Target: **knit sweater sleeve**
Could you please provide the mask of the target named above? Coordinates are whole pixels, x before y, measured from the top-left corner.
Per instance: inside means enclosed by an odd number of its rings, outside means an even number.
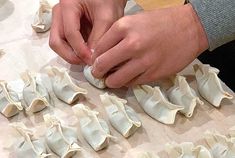
[[[206,32],[209,43],[209,50],[211,51],[220,46],[231,41],[235,40],[235,0],[189,0],[200,19],[205,31]]]

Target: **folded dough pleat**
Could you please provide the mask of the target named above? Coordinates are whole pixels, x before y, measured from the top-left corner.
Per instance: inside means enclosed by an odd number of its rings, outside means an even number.
[[[47,90],[44,86],[41,79],[40,74],[38,74],[27,71],[28,72],[23,73],[21,76],[25,84],[23,91],[23,98],[25,102],[25,108],[27,112],[37,112],[42,110],[48,106],[49,106],[49,100],[50,98]]]
[[[4,81],[0,81],[0,110],[3,115],[8,118],[9,117],[11,117],[19,113],[19,111],[23,110],[23,108],[20,101],[19,97],[17,93],[7,88],[7,83]]]
[[[69,104],[71,104],[77,100],[79,99],[80,95],[84,95],[87,94],[87,90],[79,87],[73,83],[72,79],[71,78],[66,70],[62,68],[60,69],[56,67],[47,67],[48,74],[51,78],[52,80],[52,84],[53,90],[57,98]]]
[[[47,151],[43,140],[42,139],[38,139],[33,137],[33,132],[29,129],[22,123],[12,123],[11,125],[20,135],[21,136],[17,139],[17,143],[15,145],[15,151],[17,158],[45,158],[50,156],[52,154],[47,154]]]
[[[106,94],[100,95],[101,101],[103,104],[108,115],[109,119],[109,120],[114,128],[125,137],[128,137],[134,134],[139,127],[141,127],[141,122],[138,117],[136,112],[130,107],[127,105],[127,101],[116,96],[110,95],[108,93],[104,93]]]
[[[204,104],[197,96],[195,91],[190,87],[185,78],[185,77],[177,75],[175,79],[175,83],[173,87],[168,90],[168,95],[169,101],[170,101],[174,104],[180,105],[184,107],[185,108],[179,111],[184,114],[187,117],[191,117],[197,104],[203,105]]]
[[[176,114],[179,111],[184,109],[184,107],[182,106],[173,104],[168,101],[157,86],[153,88],[151,86],[145,85],[137,85],[139,86],[135,86],[133,89],[134,94],[137,100],[146,113],[158,121],[165,124],[173,124],[175,120]]]
[[[194,64],[194,69],[198,87],[199,92],[201,96],[214,106],[217,107],[219,107],[221,102],[224,98],[231,99],[233,98],[233,96],[227,92],[223,90],[222,86],[221,81],[218,77],[219,70],[213,67],[210,67],[210,65],[200,65],[196,64],[195,66]]]
[[[213,132],[207,131],[205,134],[205,139],[210,149],[210,151],[212,154],[213,158],[234,158],[235,156],[235,143],[234,145],[233,139],[227,138],[226,136],[222,135],[215,131]]]
[[[45,136],[46,142],[51,151],[62,158],[67,158],[71,157],[81,150],[81,148],[78,144],[78,137],[76,129],[64,126],[61,123],[57,118],[48,114],[47,113],[44,117],[45,122],[48,128]]]
[[[92,72],[92,66],[86,66],[85,65],[84,70],[83,72],[86,79],[89,83],[96,87],[100,89],[102,89],[106,88],[105,81],[104,79],[98,79],[93,76],[91,70]]]
[[[195,147],[193,143],[189,142],[186,142],[179,144],[172,142],[174,143],[168,144],[166,145],[166,149],[170,158],[213,158],[211,154],[207,148],[201,145]]]
[[[82,134],[85,139],[91,146],[95,151],[99,151],[108,146],[109,142],[112,137],[110,134],[109,128],[107,124],[103,119],[99,119],[98,116],[99,113],[95,111],[93,111],[87,106],[82,105],[84,104],[78,104],[72,107],[72,108],[79,121],[80,127]]]
[[[52,8],[48,2],[47,0],[40,0],[39,6],[40,5],[38,10],[35,15],[34,18],[32,25],[31,25],[34,30],[38,33],[40,33],[48,31],[50,29],[52,18]]]

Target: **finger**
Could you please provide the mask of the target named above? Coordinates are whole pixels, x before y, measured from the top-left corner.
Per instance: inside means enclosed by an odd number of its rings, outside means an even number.
[[[82,16],[82,8],[81,6],[80,8],[78,3],[75,7],[74,5],[76,4],[70,3],[73,1],[64,0],[60,0],[63,22],[65,36],[67,40],[71,46],[74,50],[75,53],[87,64],[91,64],[91,54],[90,50],[84,41],[84,40],[80,32],[80,20]]]
[[[112,74],[107,77],[105,81],[106,85],[111,88],[119,88],[125,85],[135,78],[136,77],[144,72],[145,70],[140,61],[138,60],[131,60],[125,64],[118,70]]]
[[[88,39],[88,47],[92,49],[95,48],[95,47],[97,43],[108,29],[111,27],[112,23],[112,22],[101,20],[97,19],[99,20],[94,21],[94,22],[91,33]]]
[[[118,22],[115,22],[111,27],[102,37],[98,42],[95,48],[95,50],[93,54],[92,55],[92,62],[94,62],[96,58],[113,47],[119,43],[124,37],[125,34],[123,30],[121,29],[120,28]]]
[[[137,85],[146,84],[151,82],[156,81],[157,77],[158,76],[151,77],[149,76],[154,76],[149,72],[151,71],[147,71],[138,76],[128,83],[128,86],[132,86]]]
[[[60,9],[60,7],[58,3],[53,9],[52,16],[52,26],[50,31],[49,44],[52,50],[53,50],[60,56],[65,60],[72,64],[78,64],[82,63],[82,62],[78,56],[74,53],[72,48],[69,45],[63,38],[64,38],[63,30],[62,19]]]
[[[120,64],[125,62],[131,58],[131,56],[128,50],[127,43],[125,39],[120,42],[120,43],[109,50],[103,54],[96,58],[96,59],[93,65],[92,74],[97,78],[101,78],[113,68],[114,68]]]

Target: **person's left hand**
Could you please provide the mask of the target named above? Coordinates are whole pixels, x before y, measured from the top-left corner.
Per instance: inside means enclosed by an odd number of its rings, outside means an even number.
[[[140,13],[140,14],[124,17],[118,20],[104,35],[97,44],[92,58],[94,63],[92,72],[95,77],[100,78],[106,75],[106,85],[111,88],[118,88],[126,85],[141,84],[146,83],[170,76],[180,71],[190,63],[202,52],[208,48],[208,43],[206,35],[197,15],[190,4],[188,4],[183,6]],[[114,72],[110,73],[114,68],[116,68]]]

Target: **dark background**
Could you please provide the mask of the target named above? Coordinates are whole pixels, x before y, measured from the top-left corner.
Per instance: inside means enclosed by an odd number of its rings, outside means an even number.
[[[218,48],[213,51],[207,51],[201,54],[198,58],[201,62],[205,64],[209,64],[214,67],[218,68],[220,71],[219,76],[222,81],[226,83],[226,85],[232,89],[235,93],[235,41],[233,41],[229,43],[222,46]]]

